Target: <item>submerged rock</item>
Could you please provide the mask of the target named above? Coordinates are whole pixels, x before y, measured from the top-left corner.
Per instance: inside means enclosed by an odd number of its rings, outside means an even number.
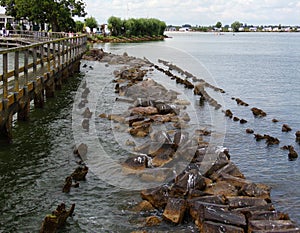
[[[46,216],[43,222],[40,230],[39,233],[56,233],[60,228],[64,226],[68,217],[72,216],[75,208],[75,204],[72,204],[71,208],[68,210],[66,210],[66,207],[64,203],[63,203],[59,205],[58,205],[57,209],[50,214]]]
[[[295,150],[293,146],[289,146],[288,150],[289,148],[289,155],[288,153],[289,160],[294,160],[298,158],[298,154]]]
[[[290,126],[286,124],[283,124],[282,127],[282,132],[290,132],[292,130]]]
[[[251,110],[254,116],[259,117],[265,117],[267,114],[261,109],[257,108],[253,107],[255,108],[251,108]]]

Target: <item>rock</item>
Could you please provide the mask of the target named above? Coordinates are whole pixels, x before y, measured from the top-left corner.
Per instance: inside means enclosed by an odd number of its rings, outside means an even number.
[[[248,121],[244,119],[241,119],[240,122],[240,124],[246,124]]]
[[[235,101],[236,101],[238,105],[245,106],[249,106],[249,104],[248,104],[242,100],[238,98],[236,98]]]
[[[168,186],[164,185],[164,186],[157,187],[149,189],[143,190],[141,192],[141,196],[143,200],[146,200],[151,203],[151,205],[158,209],[163,209],[166,205],[168,201],[169,196],[169,192],[170,190]]]
[[[182,120],[188,122],[191,120],[190,116],[185,112],[181,117]]]
[[[71,208],[67,211],[64,203],[63,203],[59,205],[56,210],[52,212],[52,214],[46,216],[43,222],[40,230],[39,233],[56,233],[60,228],[64,226],[68,217],[72,216],[75,208],[75,204],[72,204]]]
[[[186,207],[186,202],[184,199],[178,198],[169,198],[166,206],[163,213],[163,218],[176,224],[181,223],[183,219],[185,213]]]
[[[174,150],[173,149],[169,149],[167,150],[163,153],[156,155],[152,160],[152,165],[155,167],[162,167],[168,163],[172,161],[172,157],[174,153]]]
[[[190,105],[191,103],[187,100],[176,99],[174,102],[174,104],[181,105]]]
[[[265,137],[263,135],[259,134],[254,134],[254,136],[257,142],[258,141],[265,139]]]
[[[245,183],[240,189],[239,191],[241,195],[246,196],[253,197],[262,198],[267,201],[271,201],[270,192],[271,188],[265,185],[252,183]]]
[[[103,113],[98,116],[101,118],[108,118],[108,115],[104,113]]]
[[[223,195],[227,197],[232,196],[237,196],[238,194],[238,190],[232,185],[225,181],[217,181],[217,182],[212,184],[212,185],[207,186],[207,187],[204,191],[209,194],[214,195]]]
[[[158,114],[157,115],[153,115],[149,117],[151,120],[157,123],[162,123],[162,124],[167,122],[171,122],[172,120],[172,116],[173,118],[174,114],[168,114],[164,115]]]
[[[292,130],[290,126],[286,124],[283,124],[282,127],[282,132],[290,132]]]
[[[233,112],[232,114],[231,110],[227,109],[225,112],[225,116],[228,116],[226,117],[232,118],[233,116]]]
[[[93,113],[89,111],[91,110],[87,107],[83,113],[82,116],[85,118],[91,118]]]
[[[138,204],[138,205],[133,208],[133,211],[141,212],[144,211],[142,212],[147,211],[151,211],[155,210],[153,206],[152,207],[151,203],[145,200],[143,200],[143,201]]]
[[[293,146],[289,146],[289,152],[288,156],[289,160],[292,160],[290,161],[295,160],[298,158],[298,155]]]
[[[83,161],[86,160],[87,150],[88,152],[88,146],[86,144],[82,143],[76,148],[75,146],[73,153],[79,156]]]
[[[82,122],[82,128],[86,130],[89,130],[89,119],[84,119]]]
[[[146,218],[146,224],[144,224],[148,227],[151,227],[160,225],[160,224],[162,221],[159,217],[155,216],[150,216]]]
[[[204,222],[207,221],[211,221],[233,225],[243,227],[247,226],[246,225],[246,220],[244,215],[240,213],[236,212],[230,211],[226,205],[221,205],[206,203],[197,202],[193,202],[189,207],[190,211],[190,215],[194,218],[195,221],[197,226],[201,228],[202,227]]]
[[[240,121],[240,119],[238,117],[234,116],[233,119],[233,121]]]
[[[254,130],[252,129],[248,129],[250,128],[246,129],[246,133],[251,134],[255,133],[254,132]]]
[[[157,108],[159,114],[165,115],[168,114],[173,113],[177,115],[179,113],[176,110],[176,109],[169,105],[164,103],[158,103],[154,106]]]
[[[173,170],[174,169],[167,168],[163,168],[159,167],[157,168],[153,167],[153,168],[145,170],[140,175],[141,180],[148,182],[155,182],[164,183],[172,179],[174,175]]]
[[[245,179],[244,175],[243,174],[238,168],[235,164],[229,161],[226,165],[217,170],[210,176],[212,180],[216,180],[222,175],[227,174],[238,178]]]
[[[267,145],[278,145],[280,142],[278,138],[273,137],[269,135],[264,135],[264,136],[266,140]]]
[[[125,118],[123,116],[116,114],[111,114],[107,116],[107,119],[112,121],[120,123],[124,123],[125,122]]]
[[[183,197],[187,195],[190,190],[204,190],[206,186],[205,178],[195,169],[192,169],[184,174],[175,178],[175,182],[171,189],[170,194],[173,197]]]
[[[279,120],[278,120],[274,118],[273,117],[272,122],[275,123],[279,122]]]
[[[268,204],[264,198],[250,197],[241,196],[237,196],[235,197],[227,197],[228,203],[228,204],[230,207],[231,208],[241,208],[253,206],[265,206]]]
[[[176,147],[177,149],[180,146],[184,145],[189,139],[189,134],[188,132],[184,132],[180,130],[176,130],[176,133],[174,135],[174,141],[173,139],[174,144]]]
[[[258,108],[255,108],[255,107],[251,109],[252,112],[254,116],[259,117],[265,117],[267,114],[262,110]]]
[[[132,123],[132,128],[141,127],[146,124],[150,124],[154,121],[152,119],[148,118],[144,119],[146,120],[141,121],[137,121]]]
[[[299,142],[300,142],[300,131],[298,131],[295,133],[296,137],[296,141]]]
[[[149,123],[147,123],[145,124],[131,128],[129,131],[132,136],[139,137],[144,137],[148,136],[150,132],[150,128],[151,124]]]
[[[249,211],[246,215],[248,220],[290,220],[289,215],[281,212],[275,211],[268,211],[264,210],[266,211]]]
[[[87,178],[85,178],[88,172],[88,167],[86,166],[80,166],[76,168],[74,172],[73,172],[71,176],[73,180],[78,181],[83,181]]]
[[[125,143],[126,146],[136,146],[135,142],[130,140],[131,139],[127,139],[127,141]]]
[[[62,191],[65,193],[69,193],[71,189],[72,185],[72,178],[73,177],[70,176],[66,177],[64,186]]]
[[[162,130],[154,132],[150,136],[152,141],[161,143],[172,144],[172,140],[168,132]]]
[[[200,228],[200,232],[218,233],[222,232],[235,233],[244,233],[244,229],[243,228],[234,226],[221,223],[218,223],[210,221],[205,221],[201,227]]]
[[[130,173],[134,173],[134,172],[143,170],[148,167],[148,160],[147,156],[143,155],[141,155],[137,156],[131,157],[127,159],[126,160],[123,164],[123,168],[124,168],[126,172]]]
[[[159,110],[155,107],[149,106],[147,107],[137,107],[130,109],[131,115],[140,115],[145,116],[158,114]]]
[[[291,229],[295,230],[297,227],[292,221],[288,220],[253,220],[249,221],[248,231],[249,233],[260,232],[283,232],[281,233],[290,232],[287,230]],[[299,228],[298,227],[298,232],[299,232]]]
[[[141,121],[144,121],[145,119],[145,117],[140,115],[136,115],[132,116],[125,118],[125,122],[127,125],[128,123],[130,127],[131,127],[133,123]]]
[[[159,146],[159,148],[155,147],[154,151],[150,146],[150,149],[148,155],[153,158],[158,157],[156,156],[165,157],[173,157],[174,153],[176,152],[176,148],[174,144],[170,143],[162,143],[164,144],[159,143],[155,145]]]

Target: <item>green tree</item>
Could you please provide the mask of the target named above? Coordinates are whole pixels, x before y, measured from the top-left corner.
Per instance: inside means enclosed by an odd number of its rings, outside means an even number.
[[[232,28],[234,32],[238,32],[241,25],[242,24],[238,21],[236,21],[231,24],[231,28]]]
[[[84,27],[84,23],[80,21],[76,21],[75,24],[76,24],[75,29],[76,32],[82,32]]]
[[[98,27],[98,23],[96,19],[93,17],[89,17],[85,19],[85,22],[86,26],[90,28],[91,30],[92,33],[93,31],[93,29]]]
[[[0,5],[5,8],[7,14],[12,16],[18,19],[26,19],[34,23],[40,23],[42,24],[47,23],[51,25],[52,31],[64,31],[75,30],[76,25],[74,19],[73,21],[73,16],[83,17],[86,15],[85,8],[85,3],[81,0],[0,0]]]
[[[222,27],[222,23],[219,21],[218,21],[215,26],[217,26],[215,27],[220,29]]]
[[[123,25],[123,23],[121,19],[122,18],[114,17],[116,16],[111,16],[108,20],[108,28],[111,32],[112,36],[120,36],[121,34],[122,29]]]

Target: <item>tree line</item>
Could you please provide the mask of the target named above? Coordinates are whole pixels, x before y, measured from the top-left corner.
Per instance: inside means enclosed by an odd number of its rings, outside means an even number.
[[[136,18],[124,19],[122,20],[121,18],[113,16],[111,16],[108,20],[108,28],[110,31],[112,36],[128,36],[126,37],[135,36],[162,36],[166,28],[166,23],[157,19],[153,18],[144,18],[134,19]]]
[[[81,0],[59,0],[61,1],[53,0],[0,0],[0,6],[4,7],[7,15],[13,16],[16,20],[27,20],[37,25],[39,24],[43,25],[46,24],[50,25],[51,30],[56,32],[61,31],[74,31],[76,27],[76,23],[73,18],[75,16],[81,17],[85,17],[87,13],[85,11],[85,3]]]

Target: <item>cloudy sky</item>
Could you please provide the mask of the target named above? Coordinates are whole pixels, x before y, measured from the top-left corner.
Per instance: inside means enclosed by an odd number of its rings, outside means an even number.
[[[96,18],[99,23],[106,22],[108,18],[112,15],[123,18],[134,17],[134,18],[147,17],[157,18],[164,21],[168,24],[177,25],[181,25],[187,23],[194,25],[214,25],[217,21],[221,21],[223,25],[230,24],[236,20],[243,23],[259,25],[275,24],[290,25],[300,25],[300,0],[85,0],[88,16],[92,16]]]
[[[221,21],[223,25],[230,24],[237,20],[243,23],[258,25],[266,25],[270,24],[275,25],[279,24],[286,25],[300,25],[300,0],[83,0],[86,4],[86,9],[88,13],[88,17],[92,16],[96,18],[99,23],[105,23],[109,17],[113,15],[122,18],[134,18],[149,17],[157,18],[165,22],[169,25],[181,25],[186,23],[194,25],[214,25],[217,21]],[[1,12],[5,12],[2,8]]]

